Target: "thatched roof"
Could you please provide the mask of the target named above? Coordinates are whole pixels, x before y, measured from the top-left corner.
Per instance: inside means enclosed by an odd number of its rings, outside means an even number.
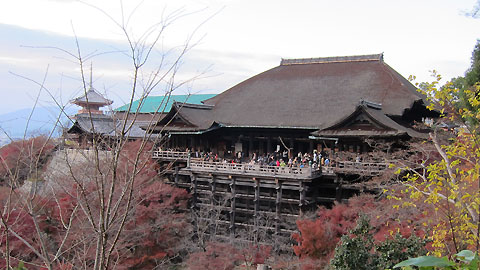
[[[186,106],[174,113],[180,118],[188,120],[191,125],[196,127],[189,129],[196,130],[208,129],[214,122],[229,127],[262,127],[320,129],[327,127],[352,114],[356,109],[360,100],[367,100],[374,103],[381,104],[381,113],[385,116],[402,116],[405,110],[410,109],[416,101],[421,102],[423,97],[417,92],[414,86],[383,61],[383,54],[370,55],[301,59],[283,59],[280,65],[248,79],[236,85],[222,93],[203,102],[213,107],[206,110]]]

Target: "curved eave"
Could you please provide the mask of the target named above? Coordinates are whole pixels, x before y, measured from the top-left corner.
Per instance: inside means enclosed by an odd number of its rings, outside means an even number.
[[[327,127],[312,133],[312,135],[317,136],[348,137],[374,137],[397,136],[407,135],[413,138],[420,138],[424,139],[428,138],[428,134],[422,133],[414,130],[408,127],[405,127],[399,124],[383,113],[382,110],[368,108],[363,105],[358,105],[354,112],[344,117]],[[363,113],[368,116],[371,121],[380,127],[384,128],[384,130],[359,130],[337,129],[350,119],[361,113]]]
[[[267,126],[261,125],[263,126],[253,125],[233,125],[221,123],[219,123],[217,124],[221,127],[228,128],[247,128],[274,129],[293,129],[312,130],[316,130],[319,128],[317,127],[311,127],[291,126]]]
[[[71,100],[71,103],[77,105],[77,106],[81,106],[81,104],[94,105],[107,106],[112,104],[114,102],[112,101],[106,102],[102,102],[82,101],[73,100],[72,102]]]
[[[183,115],[182,114],[178,107],[174,104],[173,103],[172,107],[169,112],[158,122],[156,126],[168,126],[174,117],[178,117],[179,118],[187,124],[193,126],[197,126],[191,122],[188,118]]]

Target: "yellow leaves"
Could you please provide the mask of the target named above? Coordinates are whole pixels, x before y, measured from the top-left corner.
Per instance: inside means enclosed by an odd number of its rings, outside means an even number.
[[[406,207],[420,207],[424,203],[430,206],[423,214],[431,219],[421,224],[431,230],[430,240],[432,240],[433,254],[441,257],[447,249],[446,245],[454,234],[463,246],[474,243],[477,238],[478,225],[475,221],[480,213],[480,189],[479,185],[480,173],[480,130],[477,130],[477,126],[469,125],[468,121],[475,119],[480,119],[480,91],[480,84],[475,87],[479,89],[467,89],[460,91],[451,82],[441,87],[438,81],[442,78],[436,71],[432,71],[433,82],[417,84],[417,87],[422,87],[418,91],[426,95],[428,102],[427,108],[440,112],[445,119],[454,122],[463,121],[465,128],[459,128],[447,139],[442,141],[439,137],[441,153],[429,153],[423,168],[416,169],[408,168],[401,168],[397,165],[389,165],[397,175],[406,172],[403,183],[404,187],[401,191],[404,195],[403,200],[391,194],[388,198],[396,201],[393,208],[398,209]],[[410,77],[411,81],[415,79],[414,75]],[[444,153],[448,157],[444,160]]]
[[[410,198],[416,200],[420,199],[420,197],[424,194],[420,193],[422,192],[417,191],[413,192],[410,194]]]
[[[396,196],[390,195],[388,195],[387,198],[388,199],[390,200],[391,199],[399,201],[402,199]]]
[[[402,206],[405,207],[417,207],[416,204],[415,204],[411,202],[403,202]]]

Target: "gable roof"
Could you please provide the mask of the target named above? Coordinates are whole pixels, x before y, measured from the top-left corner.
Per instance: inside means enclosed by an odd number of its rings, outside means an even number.
[[[362,136],[374,137],[391,136],[398,136],[407,135],[414,138],[428,138],[428,134],[423,133],[416,131],[411,128],[403,126],[399,124],[390,118],[382,111],[381,104],[376,104],[372,107],[370,102],[361,101],[353,113],[347,116],[334,122],[327,126],[322,127],[317,131],[316,131],[311,134],[315,136],[334,137],[347,137],[351,136],[355,137]],[[359,123],[354,120],[364,119],[363,123]],[[369,124],[365,124],[366,121]]]
[[[135,100],[132,104],[130,112],[135,113],[140,104],[139,113],[156,113],[154,112],[163,113],[168,113],[174,102],[197,104],[201,104],[202,101],[213,97],[217,94],[193,94],[191,95],[182,95],[160,96],[149,96],[143,99]],[[114,110],[114,111],[119,112],[125,112],[128,110],[129,104],[126,104]]]
[[[214,122],[223,126],[234,127],[271,127],[286,128],[319,129],[326,127],[350,115],[355,111],[360,100],[365,100],[382,105],[381,114],[386,117],[391,116],[400,116],[416,102],[422,102],[423,97],[414,86],[383,61],[383,54],[301,59],[283,59],[280,65],[250,78],[214,97],[204,101],[204,104],[213,106],[211,110],[205,110],[200,118],[198,109],[183,108],[177,113],[184,119],[189,119],[190,123],[196,126],[195,130],[208,129]]]

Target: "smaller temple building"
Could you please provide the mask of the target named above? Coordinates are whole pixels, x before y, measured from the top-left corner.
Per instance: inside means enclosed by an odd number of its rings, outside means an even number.
[[[103,144],[107,145],[114,142],[121,135],[130,139],[134,139],[145,138],[154,140],[159,135],[149,133],[148,130],[169,113],[173,103],[180,104],[200,104],[200,101],[214,97],[216,94],[175,95],[157,96],[147,96],[134,101],[131,105],[129,104],[124,105],[112,111],[105,113],[101,108],[112,105],[113,101],[106,98],[95,90],[90,82],[89,89],[81,96],[70,101],[81,108],[73,118],[75,123],[66,132],[67,139],[75,142],[82,147],[89,147],[92,143],[94,136]]]
[[[117,137],[122,134],[130,139],[134,139],[143,138],[145,135],[145,131],[131,121],[125,120],[122,121],[117,119],[111,114],[105,114],[100,108],[113,104],[113,101],[105,98],[92,87],[92,83],[90,83],[90,88],[85,94],[80,97],[74,99],[70,102],[82,108],[77,113],[73,118],[75,121],[73,125],[66,131],[66,138],[77,143],[79,147],[83,147],[87,148],[91,146],[94,139],[95,138],[100,145],[107,146],[115,141]],[[124,121],[128,121],[126,125],[124,125]]]

